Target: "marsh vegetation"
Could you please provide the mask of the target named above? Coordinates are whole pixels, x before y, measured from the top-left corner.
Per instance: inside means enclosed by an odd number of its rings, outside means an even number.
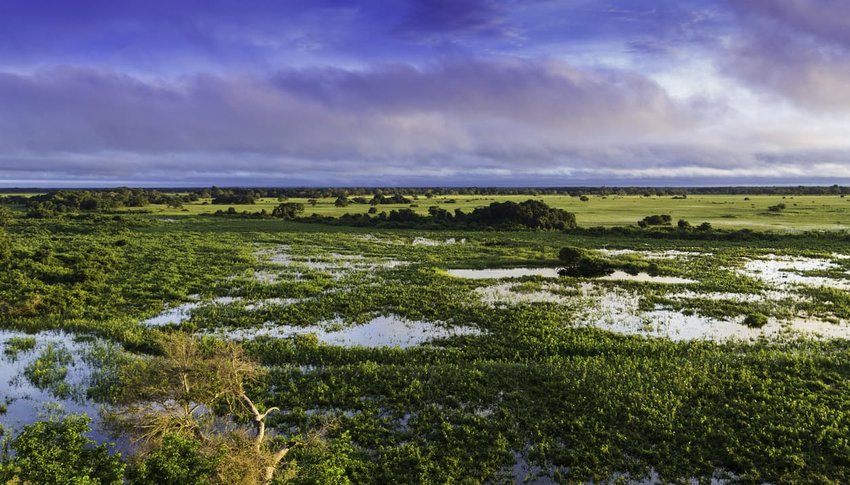
[[[263,483],[538,483],[716,480],[743,483],[850,482],[850,293],[850,234],[843,231],[809,232],[789,221],[783,233],[661,225],[641,228],[636,223],[659,209],[629,216],[631,227],[506,230],[498,226],[395,229],[299,222],[283,218],[208,217],[191,212],[113,213],[75,211],[32,218],[19,203],[7,214],[0,258],[0,295],[3,423],[9,446],[0,466],[2,480],[32,481],[38,469],[52,470],[48,484],[79,476],[116,483],[232,483],[236,476]],[[345,207],[393,207],[394,198],[361,204],[351,193]],[[703,214],[670,209],[671,219],[704,220]],[[776,196],[750,195],[765,212]],[[582,208],[611,202],[591,194]],[[445,195],[420,196],[419,210]],[[691,195],[668,204],[696,203],[700,196]],[[792,217],[793,204],[774,218]]]

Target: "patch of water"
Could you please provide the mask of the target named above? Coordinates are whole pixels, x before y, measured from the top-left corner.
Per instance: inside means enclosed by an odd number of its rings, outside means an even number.
[[[646,283],[677,284],[688,284],[695,283],[698,281],[678,277],[666,276],[653,276],[643,272],[634,275],[618,270],[609,275],[595,279],[601,280],[614,281],[628,281]]]
[[[549,278],[554,278],[559,276],[557,268],[491,268],[489,269],[446,269],[448,274],[455,277],[470,279],[488,279],[517,278],[529,276],[537,276]]]
[[[504,283],[497,285],[477,288],[474,290],[479,296],[482,302],[491,306],[497,306],[505,304],[534,303],[552,303],[563,304],[567,303],[571,300],[569,297],[552,292],[558,288],[556,285],[544,285],[540,290],[527,292],[523,291],[514,291],[519,285],[516,283]]]
[[[269,299],[260,300],[256,302],[251,303],[245,306],[246,310],[253,310],[264,307],[273,306],[285,306],[294,304],[302,302],[306,299],[303,298],[267,298]]]
[[[85,391],[89,384],[93,369],[82,356],[92,344],[90,341],[75,341],[72,335],[58,331],[41,332],[36,334],[28,334],[16,331],[0,330],[0,354],[3,362],[0,366],[0,400],[7,405],[6,413],[0,414],[0,424],[16,433],[26,425],[49,417],[56,414],[86,414],[93,419],[90,437],[98,442],[109,442],[110,437],[102,422],[99,412],[101,406],[85,396]],[[57,395],[48,388],[41,389],[28,380],[24,372],[44,351],[49,346],[66,349],[74,359],[66,366],[67,372],[64,381],[72,392]],[[22,337],[36,338],[36,344],[33,349],[19,352],[14,358],[5,354],[9,339]],[[123,449],[128,443],[119,443]]]
[[[155,327],[169,325],[173,324],[177,325],[191,318],[191,311],[202,306],[207,306],[217,304],[227,305],[242,300],[242,297],[231,297],[225,296],[223,297],[217,297],[209,301],[202,302],[198,301],[187,302],[171,308],[166,309],[163,313],[143,321],[143,325],[150,327]]]
[[[607,256],[634,255],[638,255],[645,259],[654,259],[658,260],[667,259],[680,259],[707,256],[711,255],[711,253],[704,252],[672,250],[658,251],[653,251],[626,249],[619,249],[615,250],[602,248],[597,250]]]
[[[738,303],[756,303],[768,301],[774,302],[794,297],[797,302],[811,300],[808,298],[788,291],[776,290],[770,290],[760,293],[744,293],[722,292],[709,292],[703,293],[691,291],[686,291],[669,296],[673,299],[682,299],[686,300],[693,299],[700,299],[716,301],[726,301]]]
[[[291,255],[289,254],[290,246],[288,245],[279,245],[273,248],[264,248],[256,251],[255,256],[272,264],[285,266],[291,263],[292,259]]]
[[[300,334],[315,334],[322,343],[347,347],[356,346],[379,347],[395,347],[406,348],[426,343],[435,339],[461,335],[481,335],[480,329],[462,326],[446,327],[423,321],[410,321],[391,315],[377,317],[364,324],[343,326],[343,320],[338,319],[313,326],[303,327],[287,325],[277,325],[269,323],[261,327],[248,329],[217,330],[212,334],[235,340],[247,340],[262,336],[277,338],[285,338]]]
[[[805,337],[850,339],[850,327],[847,323],[835,324],[812,319],[800,318],[788,321],[771,318],[763,328],[751,328],[743,324],[744,317],[740,316],[732,319],[718,319],[696,315],[686,315],[681,312],[659,308],[646,312],[639,309],[640,295],[618,288],[608,290],[586,284],[583,288],[587,303],[576,320],[580,324],[625,334],[663,337],[678,341],[687,340],[754,340],[760,338]]]
[[[466,239],[464,238],[458,240],[455,238],[448,238],[442,241],[438,240],[431,239],[423,237],[417,237],[412,240],[412,245],[417,246],[438,246],[458,244],[466,244]]]
[[[835,263],[827,259],[770,255],[765,258],[746,261],[739,273],[762,281],[775,287],[783,289],[796,285],[819,287],[828,287],[846,290],[850,290],[850,281],[826,277],[805,275],[801,272],[831,270],[838,267]]]
[[[146,326],[151,327],[170,325],[178,325],[190,319],[192,310],[197,308],[215,305],[226,305],[244,301],[243,297],[235,297],[225,296],[223,297],[217,297],[208,301],[198,301],[185,303],[166,310],[161,314],[141,322]],[[285,306],[305,301],[301,298],[268,298],[249,303],[245,305],[245,309],[249,311],[268,306]]]

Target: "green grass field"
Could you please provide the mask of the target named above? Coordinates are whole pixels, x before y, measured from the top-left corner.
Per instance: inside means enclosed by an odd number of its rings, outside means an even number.
[[[840,230],[850,228],[850,199],[837,196],[740,196],[718,195],[691,196],[686,199],[674,199],[670,197],[614,196],[592,196],[585,202],[571,196],[537,196],[517,195],[513,196],[439,196],[429,199],[423,196],[413,201],[411,205],[391,204],[378,206],[378,212],[404,208],[411,208],[422,214],[427,213],[428,207],[436,205],[451,211],[458,209],[468,212],[496,201],[523,201],[531,198],[544,201],[548,205],[575,213],[581,227],[633,225],[645,216],[655,214],[670,214],[674,221],[685,219],[694,224],[708,222],[717,228],[779,231]],[[186,205],[183,209],[168,208],[163,205],[152,205],[147,208],[157,214],[168,216],[203,214],[233,207],[238,211],[255,212],[264,209],[269,212],[281,202],[268,198],[251,205],[212,205],[209,199]],[[307,199],[291,198],[288,202],[299,202],[305,204],[305,215],[339,216],[346,213],[366,213],[371,206],[364,204],[352,204],[346,207],[335,207],[333,198],[318,199],[315,206],[308,204]],[[787,207],[779,213],[768,211],[768,207],[782,203]]]

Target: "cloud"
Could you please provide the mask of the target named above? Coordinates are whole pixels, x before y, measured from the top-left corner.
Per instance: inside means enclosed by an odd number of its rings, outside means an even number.
[[[509,160],[516,156],[544,158],[561,149],[602,141],[619,143],[652,139],[679,129],[691,121],[656,84],[632,72],[578,70],[558,61],[470,60],[438,63],[422,68],[398,64],[362,71],[334,68],[284,71],[270,77],[198,75],[171,81],[145,81],[121,74],[74,67],[55,68],[26,75],[0,74],[0,151],[91,153],[111,151],[145,154],[176,153],[249,153],[307,160],[421,160],[467,154]]]
[[[838,0],[755,0],[747,2],[732,2],[734,10],[739,14],[743,27],[733,39],[727,57],[720,62],[726,71],[756,89],[761,89],[779,96],[805,109],[828,112],[844,112],[850,110],[850,51],[850,3]]]

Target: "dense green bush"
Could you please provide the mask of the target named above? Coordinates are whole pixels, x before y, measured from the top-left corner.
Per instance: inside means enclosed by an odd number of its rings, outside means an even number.
[[[595,277],[604,276],[612,273],[614,269],[606,260],[593,254],[590,250],[574,247],[564,247],[559,252],[559,261],[563,264],[559,272],[560,276],[580,277]]]
[[[220,456],[208,456],[202,452],[201,445],[199,441],[181,435],[171,435],[164,437],[160,446],[145,456],[141,462],[130,470],[130,483],[141,485],[209,485],[216,483],[215,474]]]
[[[125,466],[118,454],[110,455],[107,445],[95,445],[95,442],[85,437],[85,433],[90,432],[90,418],[83,415],[78,416],[72,415],[60,420],[42,421],[26,426],[20,434],[10,442],[15,455],[5,455],[0,469],[0,478],[7,483],[17,483],[47,485],[120,485],[124,483],[124,472]]]

